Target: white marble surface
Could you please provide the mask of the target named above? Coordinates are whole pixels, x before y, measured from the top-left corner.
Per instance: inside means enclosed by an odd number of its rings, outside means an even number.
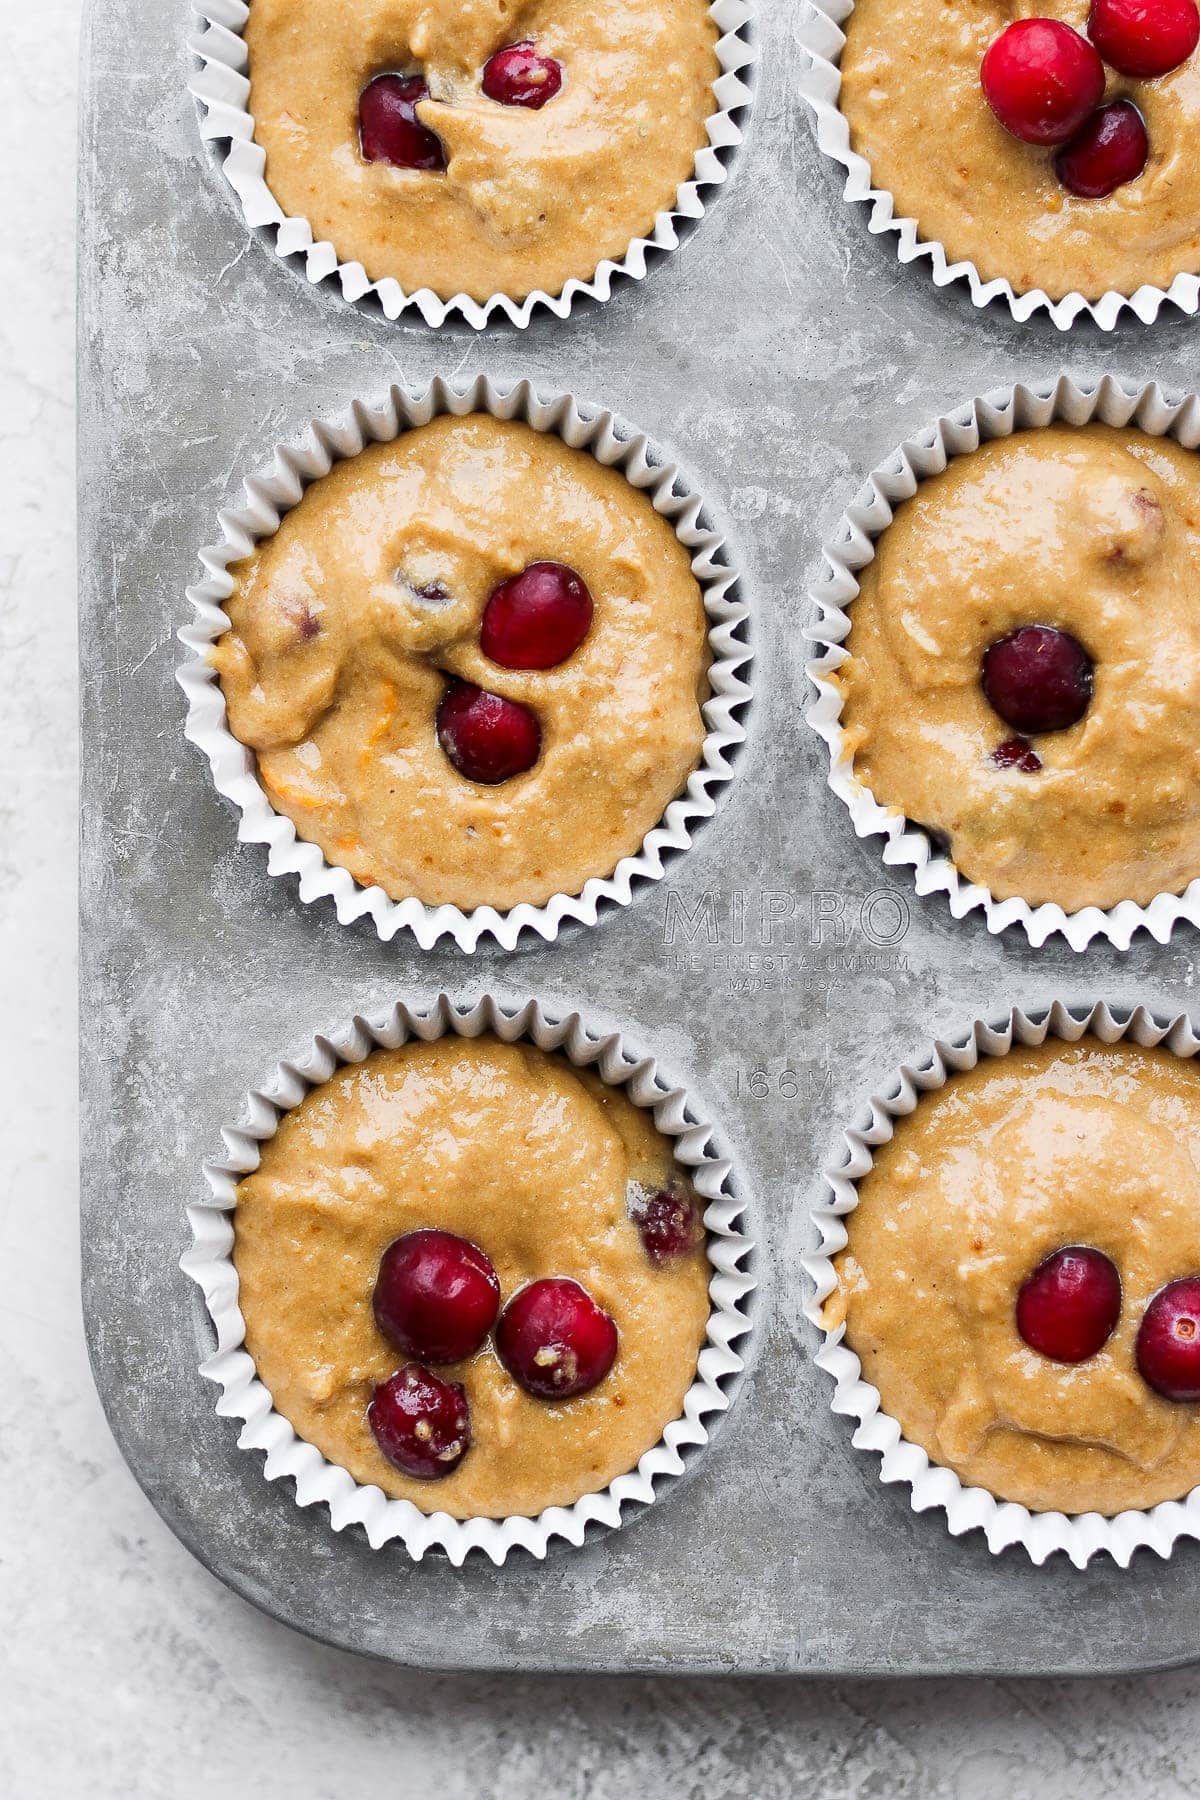
[[[8,0],[0,61],[0,148],[9,228],[0,245],[0,656],[6,701],[0,708],[0,1007],[4,1016],[2,1145],[8,1178],[0,1198],[0,1367],[0,1794],[7,1800],[157,1800],[217,1794],[347,1800],[359,1794],[522,1797],[695,1796],[826,1800],[950,1796],[967,1800],[1165,1800],[1192,1794],[1198,1769],[1200,1672],[1086,1684],[789,1685],[429,1678],[374,1666],[317,1647],[264,1619],[217,1584],[168,1534],[125,1470],[109,1437],[90,1381],[78,1315],[73,1114],[75,738],[72,411],[73,50],[79,0],[46,0],[30,10]]]

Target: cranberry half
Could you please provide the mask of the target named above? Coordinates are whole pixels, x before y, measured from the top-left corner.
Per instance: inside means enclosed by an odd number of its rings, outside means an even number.
[[[481,88],[487,97],[501,104],[539,110],[560,91],[563,78],[562,65],[556,60],[537,53],[531,40],[525,40],[496,51],[484,66]]]
[[[451,682],[439,706],[436,719],[437,736],[443,750],[458,771],[468,779],[482,784],[497,785],[531,768],[540,754],[541,730],[536,715],[525,706],[457,678]]]
[[[363,89],[359,99],[359,131],[362,154],[367,161],[388,163],[399,168],[443,172],[446,167],[445,150],[438,136],[417,118],[415,108],[418,103],[429,98],[429,90],[423,76],[384,74],[376,77]]]
[[[1015,736],[999,744],[992,753],[992,762],[1000,768],[1014,767],[1025,773],[1036,773],[1042,769],[1042,760],[1025,737]]]
[[[1104,97],[1105,72],[1097,49],[1070,26],[1048,18],[1015,20],[991,43],[982,61],[980,78],[986,100],[1002,126],[1022,141],[1038,145],[1058,145],[1070,139]]]
[[[1101,107],[1088,119],[1080,130],[1057,154],[1054,161],[1056,175],[1062,186],[1075,196],[1086,199],[1102,198],[1141,175],[1149,156],[1149,139],[1144,119],[1136,106],[1129,100],[1119,100]]]
[[[1015,1308],[1018,1333],[1029,1346],[1047,1358],[1064,1363],[1078,1363],[1091,1358],[1103,1347],[1116,1325],[1121,1306],[1121,1287],[1118,1272],[1109,1258],[1094,1248],[1069,1246],[1046,1258],[1021,1286]]]
[[[500,584],[492,593],[482,615],[480,642],[485,656],[509,669],[540,670],[559,665],[577,649],[587,635],[593,615],[593,603],[587,586],[574,571],[562,564],[544,561],[531,564],[524,571]]]
[[[1150,80],[1167,73],[1186,61],[1200,41],[1200,12],[1193,0],[1092,0],[1087,33],[1105,61],[1123,75]]]
[[[518,1292],[505,1307],[496,1329],[496,1347],[502,1362],[519,1385],[533,1396],[548,1400],[561,1400],[587,1392],[603,1380],[613,1365],[619,1344],[616,1324],[578,1283],[568,1278],[549,1278],[533,1282]]]
[[[500,1286],[490,1259],[470,1241],[445,1231],[424,1228],[395,1239],[383,1253],[373,1296],[374,1317],[381,1332],[401,1353],[434,1363],[453,1363],[469,1357],[480,1347],[495,1321],[500,1301]]]
[[[1093,664],[1086,650],[1073,635],[1052,626],[1034,625],[1019,628],[991,644],[982,659],[982,685],[986,698],[1002,719],[1022,736],[1066,729],[1076,723],[1087,710],[1093,691]]]
[[[659,1191],[651,1195],[635,1216],[645,1249],[652,1261],[662,1263],[686,1254],[698,1243],[701,1233],[701,1226],[696,1207],[687,1193],[673,1189]]]
[[[464,1386],[448,1381],[414,1364],[408,1364],[376,1388],[366,1417],[382,1455],[403,1473],[417,1480],[435,1480],[447,1476],[456,1468],[471,1445],[470,1418]]]
[[[1177,1402],[1194,1402],[1200,1399],[1200,1276],[1191,1276],[1171,1282],[1152,1297],[1143,1316],[1136,1341],[1136,1357],[1139,1370],[1147,1384],[1166,1399]]]

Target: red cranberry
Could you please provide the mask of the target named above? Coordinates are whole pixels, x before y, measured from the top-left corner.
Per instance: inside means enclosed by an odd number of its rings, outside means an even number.
[[[485,656],[508,669],[541,670],[557,666],[573,653],[586,637],[593,616],[593,602],[584,581],[567,566],[551,562],[537,562],[494,588],[482,616],[480,642]]]
[[[1004,721],[1022,735],[1062,730],[1076,723],[1087,710],[1093,691],[1093,664],[1087,652],[1073,635],[1052,626],[1034,625],[1019,628],[993,643],[984,654],[982,665],[982,685],[988,701]]]
[[[664,1262],[686,1254],[698,1243],[701,1233],[701,1225],[696,1208],[687,1192],[672,1189],[657,1191],[634,1209],[634,1215],[647,1253],[654,1262]]]
[[[373,1298],[374,1317],[381,1332],[404,1354],[435,1363],[453,1363],[470,1356],[480,1347],[494,1323],[500,1303],[499,1282],[489,1258],[470,1241],[441,1230],[423,1229],[402,1236],[387,1247],[381,1260]]]
[[[436,1480],[451,1474],[471,1445],[469,1410],[463,1385],[448,1381],[414,1364],[407,1364],[376,1388],[367,1412],[368,1422],[381,1453],[403,1473],[417,1480]]]
[[[1022,141],[1040,146],[1066,143],[1103,98],[1105,77],[1102,60],[1094,46],[1070,27],[1052,19],[1032,18],[1012,22],[990,45],[981,64],[981,81],[987,102],[1001,124]]]
[[[1025,773],[1036,773],[1042,769],[1042,760],[1025,737],[1016,736],[1001,743],[992,753],[992,762],[1000,768],[1014,767]]]
[[[461,680],[452,680],[439,706],[436,721],[437,737],[447,757],[468,780],[491,785],[499,784],[532,767],[540,753],[541,731],[536,715],[525,706]]]
[[[496,1345],[500,1358],[514,1379],[531,1395],[549,1400],[570,1398],[592,1389],[606,1377],[616,1357],[618,1342],[617,1326],[577,1282],[563,1277],[538,1280],[521,1289],[507,1304],[496,1328]]]
[[[1149,141],[1145,123],[1137,107],[1127,99],[1101,106],[1055,157],[1055,170],[1059,181],[1071,194],[1084,199],[1102,199],[1120,186],[1136,179],[1143,172],[1149,153]]]
[[[1136,1355],[1139,1371],[1149,1386],[1169,1401],[1194,1402],[1200,1399],[1200,1276],[1191,1276],[1171,1282],[1152,1297],[1143,1316],[1136,1342]]]
[[[1058,1362],[1079,1363],[1095,1355],[1103,1346],[1115,1327],[1121,1308],[1121,1288],[1118,1272],[1109,1258],[1093,1248],[1073,1246],[1061,1249],[1043,1261],[1021,1286],[1016,1305],[1017,1330],[1024,1341],[1040,1354]]]
[[[401,168],[430,171],[444,171],[447,165],[442,141],[416,117],[416,105],[429,97],[429,89],[423,77],[416,75],[383,74],[376,77],[363,89],[359,99],[359,128],[362,153],[367,161],[388,163]]]
[[[563,77],[562,65],[556,60],[537,53],[530,39],[500,49],[488,61],[483,71],[482,88],[487,97],[502,104],[538,110],[559,92]]]
[[[1125,76],[1147,79],[1167,74],[1190,57],[1200,40],[1200,14],[1193,0],[1092,0],[1087,33],[1105,61]]]

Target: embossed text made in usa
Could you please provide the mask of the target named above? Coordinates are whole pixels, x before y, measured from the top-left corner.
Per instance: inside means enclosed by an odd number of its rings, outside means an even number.
[[[828,889],[802,893],[780,890],[709,890],[692,897],[667,888],[663,918],[664,944],[670,948],[730,947],[757,946],[770,949],[810,947],[893,949],[903,941],[910,926],[910,910],[905,896],[895,888],[882,887],[858,896]]]

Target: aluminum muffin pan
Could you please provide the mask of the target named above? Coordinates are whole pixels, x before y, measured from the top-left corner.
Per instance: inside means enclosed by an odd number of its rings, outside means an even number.
[[[175,1533],[225,1582],[279,1618],[330,1642],[407,1664],[448,1667],[808,1674],[1106,1673],[1200,1658],[1200,1546],[1182,1542],[1168,1565],[1139,1551],[1129,1569],[993,1555],[880,1484],[829,1407],[799,1259],[815,1244],[808,1217],[841,1131],[888,1072],[967,1019],[1062,1000],[1178,1012],[1195,986],[1199,935],[1181,924],[1166,944],[1032,947],[914,894],[907,871],[884,867],[825,784],[825,748],[803,724],[806,594],[846,500],[891,447],[971,393],[1067,373],[1086,385],[1106,366],[1131,385],[1157,378],[1168,392],[1194,388],[1194,332],[1167,319],[1100,337],[987,311],[903,268],[840,198],[837,173],[816,148],[797,88],[801,57],[788,0],[761,0],[759,98],[720,205],[645,284],[624,284],[606,304],[518,331],[386,322],[294,280],[248,232],[196,137],[184,6],[91,0],[85,37],[81,186],[81,651],[83,686],[82,987],[84,1305],[96,1376],[115,1434],[139,1481]],[[753,621],[755,692],[738,781],[688,853],[626,907],[513,953],[421,949],[304,906],[234,834],[202,760],[186,742],[174,668],[195,549],[251,470],[304,419],[336,413],[356,394],[453,375],[460,365],[588,396],[646,429],[725,519]],[[219,1128],[251,1081],[325,1022],[474,987],[516,989],[614,1030],[667,1065],[717,1127],[753,1221],[759,1289],[752,1356],[719,1434],[658,1504],[617,1532],[502,1566],[378,1553],[264,1480],[195,1370],[213,1348],[202,1297],[178,1268],[205,1158],[221,1154]]]

